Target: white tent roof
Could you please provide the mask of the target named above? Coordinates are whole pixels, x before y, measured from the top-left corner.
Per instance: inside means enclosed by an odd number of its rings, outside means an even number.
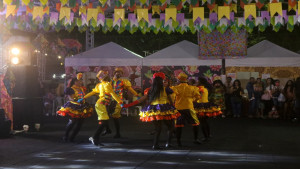
[[[247,56],[246,58],[236,59],[226,59],[226,67],[229,66],[250,67],[299,67],[300,65],[300,54],[295,53],[279,46],[266,40],[265,40],[247,49]]]
[[[171,66],[200,65],[221,65],[221,59],[209,60],[202,60],[198,59],[199,51],[199,46],[191,42],[185,40],[180,42],[163,49],[151,55],[150,55],[143,59],[143,65],[146,66],[160,66],[162,65],[167,66]]]
[[[84,52],[65,59],[65,66],[141,66],[142,64],[142,56],[139,55],[132,52],[113,42],[110,42],[103,45]]]

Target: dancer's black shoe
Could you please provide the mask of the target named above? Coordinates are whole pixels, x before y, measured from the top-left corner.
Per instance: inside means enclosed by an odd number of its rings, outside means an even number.
[[[116,134],[113,138],[121,138],[121,135],[120,134]]]
[[[107,129],[100,135],[103,136],[104,136],[112,133],[111,129]]]
[[[153,145],[152,148],[154,150],[161,150],[162,148],[158,145]]]
[[[195,144],[201,144],[203,143],[199,140],[197,139],[192,142]]]

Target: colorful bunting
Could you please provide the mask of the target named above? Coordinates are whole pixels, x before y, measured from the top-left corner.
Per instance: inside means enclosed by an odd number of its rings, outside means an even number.
[[[218,20],[219,20],[224,16],[228,19],[230,19],[230,7],[228,6],[219,6],[218,9]]]
[[[32,16],[33,14],[33,19],[32,17],[33,20],[37,18],[38,17],[40,17],[42,20],[43,16],[43,7],[41,6],[35,6],[33,9]]]
[[[280,15],[282,16],[282,3],[272,3],[268,4],[271,6],[269,6],[270,12],[271,17],[275,15],[276,12]]]
[[[204,7],[196,7],[194,8],[193,9],[193,21],[194,23],[196,19],[199,18],[202,20],[204,20]]]
[[[172,18],[175,22],[176,20],[177,9],[175,8],[167,8],[165,12],[165,19],[166,21]]]
[[[14,15],[16,9],[16,5],[7,5],[6,16],[6,18],[11,15]]]
[[[114,9],[114,22],[118,21],[119,19],[124,20],[125,18],[125,9],[121,8],[123,9]]]
[[[71,14],[70,8],[66,7],[61,7],[60,10],[59,20],[62,20],[65,16],[69,21],[70,19],[70,12]]]
[[[244,5],[244,18],[247,19],[250,15],[254,18],[256,18],[256,6],[253,4],[249,4],[251,5]]]
[[[146,20],[145,21],[149,22],[148,15],[148,9],[137,9],[137,14],[138,22],[142,19]]]
[[[97,19],[98,13],[98,9],[96,8],[89,8],[87,11],[87,19],[88,23],[93,17],[96,21]]]

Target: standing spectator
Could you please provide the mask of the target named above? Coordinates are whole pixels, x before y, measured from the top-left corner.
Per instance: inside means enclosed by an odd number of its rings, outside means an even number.
[[[271,111],[273,103],[271,96],[272,96],[272,92],[271,92],[274,87],[273,83],[273,79],[272,78],[268,78],[266,81],[266,88],[264,89],[264,93],[261,98],[264,105],[264,109],[263,114],[264,117],[267,117],[269,112]]]
[[[283,114],[283,119],[290,119],[292,114],[293,109],[294,97],[294,84],[292,80],[288,80],[283,90],[283,93],[285,97],[284,109]]]
[[[223,84],[221,80],[215,80],[213,83],[213,89],[211,94],[210,97],[211,102],[219,106],[220,107],[222,112],[224,111],[226,107],[225,106],[225,90],[226,90],[224,85]],[[223,113],[222,116],[224,118],[226,117]]]
[[[53,110],[53,104],[55,99],[55,95],[53,91],[53,89],[46,88],[45,96],[43,96],[44,108],[46,117],[47,116],[51,115],[54,116],[55,114],[55,112]]]
[[[254,96],[257,107],[256,106],[257,117],[260,118],[258,117],[263,117],[263,111],[262,113],[263,108],[263,104],[261,102],[261,97],[264,89],[263,85],[264,87],[263,83],[260,78],[257,78],[257,79],[254,85]]]
[[[283,88],[280,84],[280,80],[275,80],[274,87],[271,92],[272,92],[272,96],[273,104],[272,110],[277,110],[277,111],[281,108],[279,107],[283,107],[279,104],[278,98],[283,89]]]
[[[231,103],[232,107],[233,117],[240,117],[241,113],[242,98],[243,90],[241,87],[241,82],[239,80],[235,80],[232,87],[231,88]]]
[[[226,80],[226,81],[224,85],[226,90],[225,97],[225,102],[226,112],[223,113],[227,116],[229,116],[231,113],[231,109],[232,111],[231,104],[231,92],[230,94],[232,85],[232,79],[231,77],[227,77]]]
[[[295,110],[294,108],[295,112],[295,116],[294,121],[297,121],[299,119],[300,115],[300,77],[299,77],[296,79],[294,91],[295,101]]]
[[[248,92],[249,106],[248,114],[251,119],[254,115],[255,117],[257,106],[254,94],[254,89],[255,79],[254,77],[250,77],[250,79],[246,86],[247,92]]]

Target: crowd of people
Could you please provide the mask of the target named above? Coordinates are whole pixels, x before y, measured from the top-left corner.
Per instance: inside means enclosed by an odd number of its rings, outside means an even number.
[[[238,118],[245,114],[251,118],[255,117],[260,118],[276,118],[289,119],[293,118],[297,121],[299,110],[300,77],[295,81],[289,80],[283,88],[280,84],[281,81],[268,78],[265,84],[260,78],[254,79],[252,76],[246,86],[246,91],[241,86],[241,82],[237,80],[232,81],[231,77],[227,77],[225,84],[220,80],[215,80],[212,85],[207,82],[206,78],[202,77],[198,77],[198,81],[191,79],[183,72],[178,75],[176,85],[162,72],[154,73],[151,87],[146,89],[142,98],[131,86],[131,82],[122,77],[124,71],[120,68],[116,68],[111,79],[107,71],[100,70],[96,76],[99,81],[91,90],[88,94],[86,89],[83,85],[81,72],[75,78],[71,79],[64,93],[68,96],[68,102],[56,113],[60,115],[69,117],[69,122],[63,140],[66,142],[73,142],[75,137],[78,133],[85,118],[90,117],[95,110],[98,116],[98,127],[94,135],[88,139],[93,144],[103,146],[100,139],[101,136],[112,133],[109,124],[109,119],[112,118],[115,126],[116,132],[115,138],[121,138],[119,118],[121,118],[121,110],[144,103],[144,107],[139,111],[140,121],[153,123],[155,129],[153,133],[154,137],[152,149],[162,149],[159,145],[159,140],[163,123],[167,126],[168,130],[167,135],[167,141],[164,147],[168,148],[172,147],[171,140],[175,132],[178,147],[182,145],[181,141],[182,129],[186,124],[192,125],[192,131],[194,135],[194,144],[200,144],[204,141],[209,141],[211,136],[210,131],[209,118],[221,115],[224,117],[234,117]],[[138,99],[130,103],[124,105],[124,93],[125,89]],[[99,95],[94,107],[87,103],[87,99],[94,95]],[[198,132],[199,124],[204,137],[201,141],[198,136]],[[248,104],[246,113],[241,108]],[[245,91],[248,96],[247,98],[243,97]],[[71,136],[68,134],[73,130]]]

